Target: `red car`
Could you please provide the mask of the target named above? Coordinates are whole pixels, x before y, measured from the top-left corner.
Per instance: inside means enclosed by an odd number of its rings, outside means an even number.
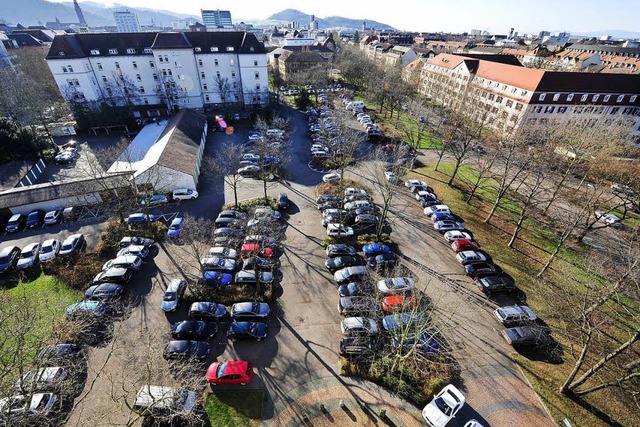
[[[247,385],[252,379],[254,374],[252,365],[246,361],[224,361],[222,362],[215,362],[208,367],[206,374],[206,379],[208,383],[212,385],[234,384]]]
[[[413,297],[407,297],[400,295],[391,295],[383,298],[382,303],[382,308],[385,313],[403,312],[407,310],[412,310],[415,305],[415,301]]]
[[[456,253],[464,251],[476,250],[480,249],[480,245],[476,242],[472,240],[464,239],[459,239],[452,242],[451,247]]]
[[[255,255],[262,258],[271,258],[273,255],[273,249],[268,247],[263,247],[259,244],[255,243],[244,243],[241,248],[241,256],[244,258]]]

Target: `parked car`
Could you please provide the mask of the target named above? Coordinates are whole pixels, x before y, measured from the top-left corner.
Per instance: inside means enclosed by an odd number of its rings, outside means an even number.
[[[496,319],[504,326],[508,328],[509,327],[533,323],[537,321],[537,316],[528,306],[520,305],[513,305],[511,306],[505,306],[495,309],[493,313]]]
[[[237,250],[228,247],[220,246],[216,246],[210,248],[208,252],[208,257],[221,257],[234,260],[237,260],[239,254]]]
[[[395,268],[398,262],[398,259],[396,255],[392,253],[387,254],[382,254],[372,257],[367,258],[367,265],[372,268],[378,271]]]
[[[448,220],[455,221],[456,217],[451,214],[442,212],[436,212],[430,216],[431,221],[435,223],[435,222]]]
[[[105,283],[109,283],[126,284],[131,280],[133,273],[130,269],[115,267],[100,272],[95,276],[93,280],[93,284]]]
[[[234,342],[238,339],[254,339],[259,342],[266,338],[268,334],[268,325],[262,322],[258,322],[240,321],[241,322],[234,321],[231,324],[227,332],[227,338]]]
[[[144,417],[158,415],[164,416],[168,413],[174,417],[187,416],[194,412],[198,402],[198,395],[195,391],[162,386],[143,385],[137,393],[135,401],[132,409]]]
[[[329,223],[326,230],[327,236],[340,238],[341,237],[350,237],[354,235],[354,231],[352,227],[345,226],[341,224],[337,223]]]
[[[14,395],[0,400],[0,423],[7,426],[14,425],[25,425],[25,420],[31,423],[38,424],[42,419],[47,417],[55,408],[58,397],[55,393],[34,393],[27,395]]]
[[[441,346],[433,336],[433,335],[428,332],[423,332],[418,334],[407,333],[397,334],[392,337],[391,342],[391,346],[396,349],[401,348],[410,349],[415,348],[423,354],[432,354],[440,352]]]
[[[39,255],[40,243],[31,243],[24,247],[21,252],[18,260],[16,266],[16,270],[21,270],[26,269],[35,265],[39,263]]]
[[[61,248],[61,244],[59,240],[55,239],[48,239],[42,243],[39,254],[39,258],[40,262],[46,262],[54,259],[58,254]]]
[[[235,260],[222,257],[208,257],[206,258],[202,258],[200,261],[202,268],[206,271],[210,271],[231,272],[235,271],[237,267]]]
[[[377,352],[381,350],[382,342],[377,337],[369,336],[350,336],[342,338],[339,342],[339,354],[343,357],[366,357],[374,355]]]
[[[260,208],[256,208],[254,212],[254,219],[261,220],[266,220],[277,221],[282,218],[280,212],[274,211],[273,209],[266,207],[262,207]]]
[[[248,165],[243,167],[242,167],[237,170],[237,174],[242,176],[245,177],[252,177],[258,175],[261,171],[262,169],[257,165]]]
[[[364,208],[370,210],[367,212],[360,212],[363,213],[370,213],[373,209],[373,205],[367,200],[356,200],[354,201],[348,202],[344,204],[344,209],[348,211],[354,211],[358,209],[362,209]]]
[[[451,244],[452,248],[456,253],[466,251],[474,251],[480,249],[480,245],[476,242],[472,240],[466,239],[455,239]]]
[[[369,277],[369,273],[366,266],[353,266],[351,267],[347,267],[339,270],[334,273],[334,278],[337,284],[340,285],[356,281],[361,281],[365,280]]]
[[[78,155],[76,151],[70,149],[66,149],[64,150],[63,150],[54,157],[56,164],[67,164],[72,162]]]
[[[445,427],[456,415],[465,404],[465,396],[454,386],[450,384],[446,386],[437,394],[433,398],[422,410],[422,416],[430,427]]]
[[[391,249],[387,245],[377,242],[372,243],[364,244],[363,249],[364,255],[367,257],[377,256],[378,255],[391,253]]]
[[[283,210],[284,210],[288,209],[290,205],[290,201],[286,193],[282,192],[280,192],[278,198],[278,207]]]
[[[143,262],[141,257],[134,255],[126,255],[117,257],[110,260],[105,263],[102,268],[103,271],[112,268],[125,268],[134,271],[138,271],[141,267]]]
[[[146,224],[149,222],[154,222],[155,218],[153,214],[137,213],[133,213],[128,216],[126,221],[130,225],[137,225]]]
[[[352,282],[343,284],[338,287],[338,293],[340,297],[355,296],[368,295],[372,295],[375,291],[374,287],[371,284],[359,282]]]
[[[124,291],[124,287],[120,284],[108,283],[102,283],[100,284],[92,285],[85,291],[84,296],[84,300],[97,301],[110,302],[121,298]]]
[[[444,237],[448,242],[452,243],[456,240],[471,240],[472,238],[470,234],[466,232],[458,230],[451,230],[453,231],[448,231],[444,233]]]
[[[365,335],[374,335],[378,334],[379,330],[375,320],[370,318],[362,317],[348,317],[343,320],[340,325],[342,334],[346,336]]]
[[[2,273],[15,268],[19,259],[21,252],[20,248],[16,246],[8,246],[1,249],[0,252],[0,273]]]
[[[367,315],[372,316],[376,315],[379,311],[379,306],[376,300],[370,296],[346,296],[340,298],[338,305],[338,311],[340,315],[347,316]]]
[[[168,203],[168,198],[163,194],[156,194],[149,197],[145,198],[140,201],[140,204],[144,206],[152,206],[161,204]]]
[[[72,343],[60,343],[54,344],[46,345],[39,349],[34,360],[41,366],[47,363],[55,363],[66,364],[82,356],[82,350],[79,345]]]
[[[411,312],[404,313],[397,313],[389,315],[383,317],[382,321],[382,325],[386,332],[394,332],[400,330],[405,330],[407,326],[421,325],[426,322],[424,318],[418,314]]]
[[[208,342],[204,341],[180,340],[171,340],[165,347],[163,353],[163,357],[168,360],[176,360],[195,359],[202,360],[208,357],[210,350],[210,346]]]
[[[344,255],[351,256],[355,256],[356,252],[355,248],[346,244],[337,243],[339,244],[332,244],[328,245],[325,251],[326,255],[329,257],[346,256]]]
[[[107,304],[101,301],[85,300],[70,305],[65,312],[65,316],[71,320],[86,319],[96,320],[103,317],[106,313],[108,308]]]
[[[502,334],[506,341],[515,348],[537,346],[545,346],[551,344],[552,340],[546,329],[539,326],[518,326],[509,328],[503,330]]]
[[[188,311],[188,318],[194,320],[199,320],[208,321],[212,320],[217,321],[223,319],[227,314],[226,307],[222,304],[217,303],[213,302],[193,302]]]
[[[332,257],[327,259],[325,263],[326,268],[332,273],[334,273],[338,270],[344,268],[358,265],[359,261],[356,257],[347,255],[338,256]]]
[[[377,282],[378,291],[384,295],[389,295],[393,294],[410,292],[414,289],[415,285],[415,281],[411,278],[407,277],[397,277],[393,278],[389,278],[383,279]]]
[[[34,228],[42,225],[44,220],[44,215],[45,215],[44,211],[40,210],[41,209],[37,209],[32,211],[28,214],[26,221],[26,226],[30,228]]]
[[[465,266],[465,270],[466,274],[472,278],[477,278],[496,275],[501,274],[502,270],[499,266],[489,262],[482,262],[480,263],[476,263],[470,264]]]
[[[79,253],[85,246],[86,242],[83,234],[78,233],[68,236],[62,243],[61,248],[58,255],[61,257],[67,257],[75,255]]]
[[[231,361],[215,362],[208,367],[206,374],[206,379],[209,384],[212,385],[234,384],[245,385],[251,382],[254,374],[252,364],[246,361],[233,360]]]
[[[148,256],[150,251],[147,247],[140,245],[131,245],[121,249],[116,256],[119,257],[123,256],[134,255],[144,259]]]
[[[218,331],[217,323],[193,320],[186,320],[172,324],[171,333],[172,338],[179,340],[197,340],[206,341],[211,339]]]
[[[179,238],[183,228],[184,224],[184,218],[182,217],[177,217],[173,219],[168,228],[167,234],[169,238],[171,238],[175,239]]]
[[[164,295],[161,307],[163,311],[168,312],[172,312],[176,310],[185,292],[186,288],[186,281],[183,279],[173,279],[169,284],[166,289]]]
[[[21,214],[13,214],[9,219],[5,228],[6,233],[11,233],[19,231],[23,229],[26,225],[26,217]]]
[[[258,243],[244,243],[241,248],[241,256],[244,258],[255,256],[268,259],[273,257],[274,252],[272,248],[264,246]]]
[[[369,227],[374,226],[378,224],[378,217],[372,214],[360,214],[355,216],[355,225],[356,225],[360,227]]]
[[[413,310],[415,306],[415,300],[412,296],[396,295],[388,295],[383,298],[381,304],[382,311],[386,313],[404,312]]]
[[[400,182],[399,178],[396,175],[393,171],[386,171],[385,174],[385,179],[389,182],[393,184],[396,184]]]
[[[451,214],[451,212],[450,208],[446,205],[434,205],[424,209],[424,214],[429,217],[435,213],[444,213]]]
[[[196,190],[184,188],[181,188],[173,190],[172,197],[173,200],[193,200],[197,198],[198,198],[199,194]]]
[[[218,218],[228,218],[237,219],[239,220],[246,219],[247,215],[246,213],[234,210],[222,210],[218,216]]]
[[[410,179],[404,182],[405,187],[409,188],[409,189],[414,186],[419,185],[428,186],[426,182],[416,179]]]
[[[202,286],[226,286],[230,285],[233,281],[233,276],[230,274],[217,271],[205,271],[198,276],[197,285]]]
[[[320,204],[328,201],[332,201],[340,203],[342,203],[342,198],[336,196],[331,194],[320,194],[316,199],[316,203]]]
[[[611,213],[608,213],[604,211],[599,210],[595,210],[595,217],[602,222],[606,224],[611,226],[616,227],[621,225],[621,219],[617,216]]]
[[[242,320],[250,321],[259,320],[263,320],[268,318],[270,314],[270,308],[267,303],[257,302],[240,302],[232,305],[231,310],[231,316],[235,321]]]
[[[266,258],[262,258],[257,256],[253,256],[247,258],[243,263],[243,270],[248,270],[252,271],[254,270],[268,272],[272,272],[278,268],[278,262],[275,260]]]
[[[59,210],[53,210],[46,213],[44,217],[44,224],[47,225],[53,225],[59,223],[62,219],[62,209],[57,209]]]
[[[277,246],[279,242],[275,238],[264,235],[247,235],[244,239],[244,243],[255,243],[264,246]]]
[[[142,237],[136,236],[125,236],[120,240],[119,245],[122,249],[123,248],[133,245],[138,246],[143,246],[149,248],[154,244],[154,240],[149,238]]]
[[[266,271],[258,271],[256,275],[256,270],[242,270],[235,274],[235,283],[239,285],[241,284],[254,285],[259,283],[264,285],[273,283],[273,273]]]
[[[68,375],[68,371],[63,367],[55,366],[53,367],[45,367],[28,371],[16,382],[15,387],[16,391],[25,393],[26,392],[43,391],[58,390]]]
[[[326,174],[322,177],[322,181],[326,183],[331,182],[339,181],[341,178],[340,174],[336,173],[328,173],[330,174]]]
[[[476,263],[490,262],[490,258],[485,253],[478,251],[470,250],[468,251],[464,251],[456,253],[456,258],[460,264],[465,265]]]
[[[434,222],[434,229],[438,230],[439,232],[443,233],[448,231],[457,230],[461,231],[465,229],[465,227],[463,223],[451,220],[445,220],[441,221]]]
[[[484,293],[490,294],[496,292],[513,292],[516,288],[514,279],[512,277],[505,274],[501,274],[497,275],[481,277],[476,278],[476,283],[479,289]]]

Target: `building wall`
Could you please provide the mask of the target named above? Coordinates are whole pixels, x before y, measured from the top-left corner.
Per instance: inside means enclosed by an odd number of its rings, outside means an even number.
[[[54,61],[48,61],[48,65],[64,99],[74,99],[79,102],[96,100],[100,99],[102,95],[96,75],[92,66],[88,58],[82,58],[78,59],[61,59]]]
[[[79,206],[102,203],[102,199],[98,193],[89,194],[80,196],[56,199],[52,200],[29,204],[20,206],[10,207],[11,213],[13,214],[20,213],[26,215],[36,209],[41,209],[45,211],[49,211],[59,209],[61,209],[72,206]]]
[[[168,193],[177,188],[189,188],[193,189],[197,188],[197,177],[195,174],[195,164],[194,167],[194,174],[189,174],[171,169],[160,165],[154,165],[148,170],[139,175],[135,179],[136,186],[149,185],[153,186],[155,191],[159,193]]]
[[[114,12],[114,19],[116,23],[117,28],[119,33],[139,32],[141,31],[141,27],[136,13],[128,11],[121,11],[119,12]]]
[[[90,65],[97,82],[98,92],[108,99],[110,97],[107,88],[115,85],[120,75],[125,76],[129,80],[138,88],[140,99],[133,103],[138,104],[158,104],[162,101],[158,95],[159,85],[161,82],[155,60],[152,54],[146,55],[137,55],[105,57],[104,56],[88,57]]]

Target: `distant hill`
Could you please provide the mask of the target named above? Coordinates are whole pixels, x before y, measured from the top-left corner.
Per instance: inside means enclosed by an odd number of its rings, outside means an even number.
[[[365,19],[367,28],[386,29],[396,30],[392,26],[382,23],[364,18],[362,19],[354,19],[337,16],[333,16],[324,18],[319,18],[316,16],[319,28],[334,28],[339,27],[353,29],[361,29],[363,21]],[[309,24],[311,15],[295,9],[286,9],[270,16],[266,19],[270,23],[287,23],[293,21],[299,22],[302,25]]]
[[[640,32],[631,31],[623,30],[604,30],[600,31],[580,32],[574,33],[578,35],[586,37],[594,37],[599,38],[606,35],[613,37],[611,38],[630,39],[640,39]],[[572,36],[575,35],[572,32]]]

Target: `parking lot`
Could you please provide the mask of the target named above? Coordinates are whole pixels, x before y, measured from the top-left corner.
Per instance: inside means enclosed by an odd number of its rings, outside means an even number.
[[[217,358],[244,359],[255,363],[257,376],[248,388],[265,388],[264,425],[300,425],[304,411],[313,419],[313,425],[322,425],[328,418],[317,408],[321,402],[336,422],[343,421],[362,425],[375,424],[372,409],[387,409],[387,417],[397,425],[422,425],[420,411],[378,387],[338,376],[338,342],[341,336],[339,325],[341,318],[337,312],[338,296],[332,276],[324,266],[325,256],[321,243],[326,234],[315,206],[314,187],[321,182],[322,174],[308,169],[311,158],[305,115],[289,110],[292,143],[286,179],[268,185],[269,195],[285,190],[293,204],[285,218],[287,226],[281,263],[282,278],[277,301],[271,308],[277,313],[269,322],[269,338],[262,342],[229,343],[220,331],[211,342],[211,353],[205,365]],[[491,312],[495,305],[479,292],[471,280],[462,274],[449,246],[432,227],[411,195],[403,186],[398,191],[389,219],[403,264],[421,278],[419,285],[436,305],[436,313],[451,326],[444,332],[455,351],[455,356],[461,367],[461,389],[469,402],[450,425],[461,426],[472,417],[489,426],[552,425],[539,400],[509,356],[510,348],[503,340]],[[115,383],[128,390],[148,380],[172,382],[152,373],[141,371],[140,352],[162,349],[169,336],[169,324],[185,317],[186,306],[166,316],[160,309],[163,293],[170,280],[193,268],[181,262],[172,243],[161,243],[130,288],[136,302],[132,311],[115,325],[114,339],[103,347],[91,348],[88,355],[89,365],[88,381],[67,425],[83,425],[84,421],[100,416],[106,425],[123,425],[127,423],[126,406],[106,406],[104,396],[112,394]],[[213,218],[234,195],[218,176],[202,176],[199,200],[163,206],[153,211],[188,213],[196,217]],[[235,134],[211,133],[205,156],[212,156],[223,144],[238,144],[246,141],[248,128],[237,128]],[[244,178],[239,187],[239,200],[262,195],[262,182]],[[90,247],[96,243],[101,224],[76,225],[87,237]],[[44,240],[43,230],[30,230],[16,240],[19,247],[36,236]],[[367,182],[366,164],[351,171],[350,177]],[[160,353],[148,351],[149,366],[163,365]],[[71,232],[70,225],[62,224],[49,230],[47,234]],[[340,401],[346,404],[348,411],[341,408]]]

